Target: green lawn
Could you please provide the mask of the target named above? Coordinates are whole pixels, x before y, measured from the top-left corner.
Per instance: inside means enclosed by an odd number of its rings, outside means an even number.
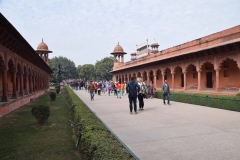
[[[79,159],[75,153],[79,153],[75,147],[75,142],[72,137],[73,136],[73,132],[68,119],[70,119],[69,108],[64,102],[62,93],[58,95],[56,101],[50,101],[49,93],[36,99],[36,101],[27,104],[19,109],[4,117],[0,118],[0,160],[72,160]],[[42,104],[47,105],[48,101],[50,106],[51,111],[50,116],[48,121],[51,125],[46,126],[42,128],[37,127],[36,123],[36,119],[31,115],[31,109],[34,105],[38,104]]]
[[[50,88],[49,86],[50,90],[54,90],[55,88],[55,86],[50,86]]]

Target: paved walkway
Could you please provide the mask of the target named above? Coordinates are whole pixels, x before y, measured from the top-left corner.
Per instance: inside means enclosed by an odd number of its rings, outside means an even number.
[[[139,111],[139,115],[130,115],[129,111],[128,97],[123,95],[122,99],[118,99],[112,95],[103,94],[102,96],[95,95],[95,100],[90,102],[90,95],[85,91],[81,90],[74,91],[113,131],[140,159],[147,160],[158,160],[162,159],[171,160],[240,160],[240,113],[236,112],[212,108],[188,104],[173,102],[171,106],[163,105],[162,100],[158,99],[145,99],[145,111]]]

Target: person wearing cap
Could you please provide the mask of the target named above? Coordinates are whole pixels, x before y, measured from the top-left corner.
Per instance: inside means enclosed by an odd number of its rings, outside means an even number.
[[[135,78],[133,77],[131,77],[131,81],[127,84],[126,88],[129,100],[130,106],[129,104],[130,110],[130,114],[132,114],[132,102],[134,105],[134,109],[136,115],[137,113],[137,108],[136,101],[138,94],[140,91],[140,87],[137,82],[134,81]]]

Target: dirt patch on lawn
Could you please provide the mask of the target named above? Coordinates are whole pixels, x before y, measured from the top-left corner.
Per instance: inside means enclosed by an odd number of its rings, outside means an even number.
[[[55,126],[55,124],[53,123],[47,122],[49,123],[42,124],[44,125],[35,124],[30,127],[32,127],[38,130],[46,128],[51,128]]]

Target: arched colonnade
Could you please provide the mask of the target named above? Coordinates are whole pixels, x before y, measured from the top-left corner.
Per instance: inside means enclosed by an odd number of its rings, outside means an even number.
[[[31,94],[46,88],[49,87],[49,74],[45,72],[38,67],[31,64],[27,62],[18,60],[17,58],[7,57],[5,61],[4,56],[0,54],[0,89],[1,101],[4,102],[8,102],[10,97],[12,99],[17,99],[18,97],[22,97],[25,95]]]
[[[118,73],[114,73],[115,79],[117,81],[123,82],[124,81],[130,81],[131,76],[136,78],[140,77],[148,83],[151,83],[159,89],[163,83],[166,79],[172,90],[182,89],[183,90],[189,90],[194,89],[200,91],[206,89],[213,89],[217,92],[222,89],[227,89],[240,90],[240,62],[236,61],[236,57],[226,57],[224,58],[203,60],[201,61],[197,61],[193,63],[187,63],[177,64],[169,66],[155,66],[151,68],[142,69],[138,70],[132,70],[126,71],[120,74]]]

